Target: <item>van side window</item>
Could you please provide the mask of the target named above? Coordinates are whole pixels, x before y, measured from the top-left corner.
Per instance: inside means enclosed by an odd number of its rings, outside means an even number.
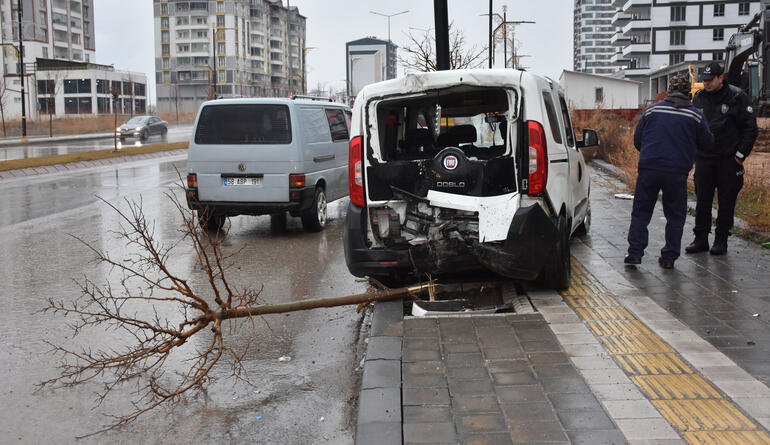
[[[574,135],[569,115],[569,111],[565,100],[563,96],[560,96],[559,99],[564,124],[566,140],[569,147],[575,147]]]
[[[347,121],[343,112],[341,109],[325,109],[326,115],[331,133],[332,141],[349,140],[348,126]]]
[[[550,126],[551,133],[555,142],[558,144],[562,143],[561,131],[560,130],[559,123],[552,96],[549,92],[545,91],[542,93],[546,110],[547,116]]]

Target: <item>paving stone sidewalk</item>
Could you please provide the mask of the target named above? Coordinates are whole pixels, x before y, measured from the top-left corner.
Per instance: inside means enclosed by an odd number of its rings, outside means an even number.
[[[692,240],[693,217],[688,216],[682,242],[682,256],[676,261],[674,270],[662,270],[656,262],[664,242],[665,221],[660,203],[656,207],[649,229],[651,239],[640,267],[623,266],[623,259],[627,252],[627,238],[632,201],[613,198],[619,190],[614,188],[620,185],[615,178],[599,170],[592,169],[592,186],[591,197],[593,224],[590,234],[581,240],[627,280],[699,335],[710,343],[761,382],[770,385],[770,249],[764,249],[754,243],[735,237],[729,239],[727,256],[715,256],[708,253],[684,254],[684,246]]]

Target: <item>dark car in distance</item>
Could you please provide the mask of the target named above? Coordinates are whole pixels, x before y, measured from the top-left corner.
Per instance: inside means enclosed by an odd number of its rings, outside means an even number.
[[[155,135],[159,135],[163,138],[167,137],[168,129],[168,123],[155,116],[135,116],[119,127],[116,130],[121,141],[123,141],[127,138],[134,138],[144,142],[150,136]]]

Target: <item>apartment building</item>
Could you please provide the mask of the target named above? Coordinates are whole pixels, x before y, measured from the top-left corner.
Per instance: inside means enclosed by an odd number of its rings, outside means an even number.
[[[707,61],[724,60],[724,51],[730,36],[751,19],[754,14],[760,10],[760,1],[715,1],[613,0],[612,6],[617,10],[611,22],[618,30],[610,40],[617,50],[611,60],[615,65],[623,68],[622,75],[627,78],[645,81],[653,73],[667,67],[681,64],[686,67],[689,62],[701,66]]]
[[[609,42],[616,30],[612,23],[612,19],[615,13],[615,6],[612,4],[613,0],[574,0],[573,49],[573,67],[575,71],[593,74],[608,75],[619,71],[620,67],[612,63],[611,59],[617,49]]]
[[[349,98],[354,98],[363,87],[369,84],[385,80],[396,78],[397,62],[397,46],[391,41],[380,40],[373,37],[367,37],[346,43],[346,75],[347,93]]]
[[[281,0],[220,0],[202,1],[154,0],[157,105],[160,112],[196,110],[203,101],[216,97],[285,97],[292,94],[304,94],[306,90],[306,19],[295,6],[284,6]]]

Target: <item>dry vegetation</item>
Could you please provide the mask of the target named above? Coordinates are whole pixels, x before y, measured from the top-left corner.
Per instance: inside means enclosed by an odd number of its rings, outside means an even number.
[[[115,127],[115,115],[100,115],[96,116],[52,118],[52,135],[66,135],[109,132],[113,131]],[[36,135],[49,135],[49,121],[47,116],[42,116],[38,119],[27,119],[27,134],[31,136]],[[169,122],[170,125],[183,124],[192,124],[197,112],[180,112],[177,119],[176,113],[162,113],[158,116]],[[20,119],[6,121],[6,136],[11,137],[21,137],[21,126]],[[133,116],[119,114],[117,118],[118,124],[122,124]]]
[[[621,169],[625,175],[623,179],[629,190],[633,190],[637,173],[638,153],[633,145],[633,130],[638,120],[638,116],[631,121],[604,110],[595,110],[589,113],[577,113],[574,125],[575,129],[590,128],[595,129],[599,134],[601,144],[592,155],[604,160]],[[758,125],[762,129],[754,151],[747,161],[745,181],[736,206],[736,216],[747,221],[754,228],[763,232],[770,232],[770,153],[764,152],[770,145],[770,119],[758,119]],[[691,183],[690,190],[694,190]]]

